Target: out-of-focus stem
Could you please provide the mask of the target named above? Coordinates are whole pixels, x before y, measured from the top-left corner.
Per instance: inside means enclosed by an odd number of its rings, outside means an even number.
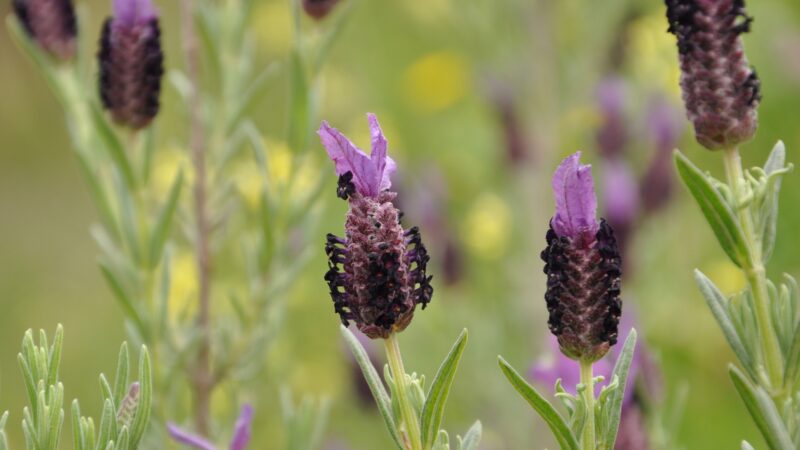
[[[406,377],[396,333],[392,333],[389,337],[384,340],[390,369],[397,388],[395,392],[400,408],[402,423],[405,428],[407,440],[408,450],[421,450],[421,435],[418,418],[411,404],[407,394]]]
[[[773,393],[781,389],[783,376],[783,365],[779,345],[774,330],[768,306],[769,301],[766,276],[760,240],[756,234],[751,215],[748,208],[737,208],[740,225],[744,233],[751,257],[749,261],[743,261],[743,270],[750,286],[754,301],[756,319],[759,330],[760,342],[770,386]],[[724,150],[724,162],[728,183],[737,203],[743,193],[744,175],[740,156],[737,146]]]
[[[585,422],[581,439],[581,448],[584,450],[596,450],[595,415],[595,407],[593,369],[593,364],[590,362],[580,361],[580,378],[581,382],[585,387],[583,394],[587,412],[586,422]]]
[[[191,86],[189,101],[190,127],[190,142],[191,156],[194,169],[194,210],[196,225],[195,248],[198,273],[198,311],[196,322],[200,335],[199,348],[192,375],[192,383],[194,399],[195,429],[204,436],[208,436],[210,423],[210,402],[214,381],[211,371],[210,350],[210,272],[209,225],[207,208],[205,142],[201,113],[202,106],[200,97],[199,54],[198,42],[194,26],[194,7],[196,0],[180,0],[180,9],[183,47],[187,65],[187,73]]]

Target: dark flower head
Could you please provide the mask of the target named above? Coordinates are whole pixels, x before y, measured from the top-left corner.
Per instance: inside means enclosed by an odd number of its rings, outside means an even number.
[[[665,0],[670,32],[677,36],[681,71],[681,85],[688,118],[693,122],[697,141],[711,150],[729,147],[751,140],[757,128],[757,107],[760,100],[760,84],[755,72],[749,65],[745,55],[740,35],[750,29],[752,18],[746,14],[743,0]]]
[[[573,359],[594,362],[601,358],[617,340],[617,330],[621,308],[620,291],[621,259],[613,231],[605,220],[598,221],[596,217],[596,199],[590,167],[579,163],[580,153],[576,153],[564,160],[554,174],[553,182],[556,210],[546,237],[548,247],[540,254],[545,263],[544,271],[547,275],[547,289],[545,297],[549,314],[549,328],[558,340],[562,353]]]
[[[113,0],[114,16],[106,20],[103,27],[98,55],[100,71],[99,78],[99,90],[104,107],[109,110],[114,121],[134,129],[146,127],[158,113],[161,82],[163,74],[163,56],[158,15],[150,0]]]
[[[425,273],[429,257],[416,227],[405,230],[400,223],[401,212],[392,204],[396,194],[388,190],[391,186],[390,178],[397,168],[387,153],[387,142],[374,115],[368,115],[372,138],[372,154],[368,156],[337,130],[324,122],[317,133],[335,166],[339,181],[336,195],[350,202],[345,225],[345,239],[328,234],[326,248],[329,259],[329,269],[325,276],[336,310],[345,326],[352,320],[362,332],[371,338],[385,338],[408,327],[418,303],[424,308],[432,297],[431,277]]]
[[[76,45],[77,24],[73,5],[71,0],[13,0],[13,8],[27,34],[41,46],[45,51],[58,58],[64,60],[70,59],[75,55]]]
[[[333,9],[340,0],[303,0],[302,4],[304,9],[307,14],[315,19],[321,19],[327,16]]]

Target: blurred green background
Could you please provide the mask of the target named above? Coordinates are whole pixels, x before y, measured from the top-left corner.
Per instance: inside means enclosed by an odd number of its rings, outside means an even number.
[[[660,2],[570,0],[529,2],[520,0],[403,0],[376,2],[360,0],[323,74],[322,116],[364,146],[369,142],[364,112],[377,112],[400,168],[397,181],[408,224],[420,224],[433,256],[434,301],[401,337],[407,369],[431,375],[462,327],[470,329],[470,341],[452,393],[444,425],[452,434],[463,433],[475,418],[483,420],[485,449],[553,448],[547,430],[504,380],[495,363],[499,353],[522,370],[546,351],[546,313],[543,300],[544,282],[539,255],[552,208],[548,177],[562,157],[580,148],[588,161],[599,162],[594,135],[602,122],[594,92],[599,81],[613,71],[631,85],[625,108],[633,138],[626,152],[631,166],[640,175],[655,150],[640,130],[647,97],[660,92],[678,106],[676,54]],[[3,32],[0,42],[0,408],[12,410],[9,432],[13,447],[21,448],[21,411],[25,398],[15,358],[25,329],[66,327],[63,373],[67,399],[80,398],[84,411],[99,411],[98,372],[112,370],[119,342],[124,339],[123,317],[95,266],[97,250],[88,232],[97,217],[76,165],[59,107],[36,72]],[[733,448],[742,439],[764,446],[727,378],[726,364],[734,359],[692,281],[692,269],[698,266],[730,293],[743,285],[684,190],[678,185],[670,205],[637,226],[627,266],[636,268],[623,287],[624,299],[635,306],[643,335],[663,368],[666,400],[684,383],[690,391],[676,441],[688,449]],[[328,440],[353,449],[389,448],[389,441],[376,411],[356,396],[349,356],[344,349],[322,276],[325,264],[320,233],[320,252],[294,287],[285,324],[269,356],[271,369],[259,394],[254,448],[282,448],[277,392],[281,384],[333,400]],[[788,161],[798,163],[800,152],[800,3],[794,0],[749,1],[748,10],[755,17],[754,32],[746,36],[747,52],[763,83],[759,136],[741,150],[746,165],[761,164],[777,139],[786,141]],[[800,207],[800,176],[791,174],[783,186],[778,245],[768,271],[775,278],[785,271],[800,277]],[[259,0],[252,21],[263,63],[286,57],[291,39],[288,8],[284,0]],[[251,115],[262,130],[277,137],[284,128],[285,80],[278,81]],[[510,162],[498,99],[512,103],[528,157]],[[175,4],[160,1],[168,66],[181,66]],[[699,165],[721,176],[720,156],[701,149],[687,131],[680,146]],[[334,197],[331,179],[323,230],[341,234],[345,204]],[[94,0],[84,4],[92,12],[81,33],[95,34],[110,5]],[[164,116],[174,113],[175,92],[165,83]],[[314,142],[320,168],[330,169],[320,146]],[[183,137],[160,131],[166,143]],[[595,179],[603,178],[602,164],[596,164]],[[452,282],[446,283],[445,269],[454,271]],[[7,1],[0,10],[5,17],[10,9]]]

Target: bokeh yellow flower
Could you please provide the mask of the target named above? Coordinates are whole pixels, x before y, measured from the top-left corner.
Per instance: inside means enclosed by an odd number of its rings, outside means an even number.
[[[721,259],[711,262],[703,271],[717,286],[722,292],[728,295],[741,291],[746,287],[746,281],[740,269],[736,267],[733,263],[726,259]]]
[[[629,36],[630,68],[632,75],[644,85],[662,90],[680,99],[680,72],[677,59],[675,37],[666,32],[665,19],[662,14],[653,14],[641,18],[633,22],[629,27]]]
[[[411,16],[413,16],[417,21],[427,23],[439,23],[452,13],[452,0],[405,0],[398,3],[404,6]]]
[[[170,318],[173,322],[186,315],[191,316],[196,309],[196,302],[198,281],[196,260],[191,252],[187,251],[181,251],[172,258],[171,282],[168,297],[168,313]]]
[[[504,255],[507,250],[510,239],[512,220],[512,214],[507,202],[497,195],[490,193],[483,193],[476,199],[467,215],[463,225],[462,234],[465,242],[471,251],[480,257],[487,259],[496,259]]]
[[[406,97],[413,107],[424,112],[436,112],[451,106],[464,97],[469,89],[471,81],[469,65],[463,56],[451,50],[446,50],[426,55],[414,62],[405,72],[403,79],[403,90]]]

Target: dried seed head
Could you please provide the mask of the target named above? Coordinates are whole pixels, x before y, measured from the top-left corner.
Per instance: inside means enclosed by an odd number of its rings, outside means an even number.
[[[115,122],[137,130],[147,126],[158,113],[161,82],[163,71],[163,56],[160,39],[160,28],[157,14],[149,0],[115,0],[114,5],[115,16],[106,20],[102,32],[98,57],[100,70],[99,81],[100,95],[104,106],[110,113]]]
[[[409,325],[418,304],[425,308],[432,296],[431,276],[426,273],[429,257],[416,227],[405,230],[400,223],[401,213],[393,204],[396,193],[387,190],[392,185],[389,177],[395,167],[386,150],[386,141],[374,116],[370,115],[373,141],[372,156],[367,156],[336,130],[324,123],[319,132],[323,143],[336,166],[339,177],[337,196],[348,200],[350,206],[345,223],[345,239],[328,234],[326,248],[329,261],[329,269],[325,276],[335,308],[345,326],[352,320],[362,332],[371,338],[387,338],[391,333],[402,331]]]
[[[340,0],[303,0],[303,8],[307,14],[315,19],[321,19],[327,16],[333,9]]]
[[[551,332],[557,337],[562,353],[573,359],[594,362],[601,358],[617,340],[619,318],[621,313],[620,287],[621,261],[618,245],[610,226],[604,220],[596,221],[596,201],[590,167],[579,163],[580,154],[576,153],[563,161],[554,175],[553,183],[556,202],[556,212],[546,237],[547,245],[541,256],[545,263],[544,271],[547,276],[547,289],[545,297],[550,317],[548,322]]]
[[[71,0],[13,0],[14,11],[28,35],[50,54],[62,60],[69,60],[75,55],[76,46],[77,24],[73,6]]]
[[[743,0],[665,0],[670,32],[677,36],[681,71],[681,85],[688,118],[693,122],[697,141],[710,150],[730,147],[750,140],[757,130],[757,109],[760,99],[760,83],[754,70],[750,67],[745,55],[740,35],[750,29],[752,18],[746,14]]]

